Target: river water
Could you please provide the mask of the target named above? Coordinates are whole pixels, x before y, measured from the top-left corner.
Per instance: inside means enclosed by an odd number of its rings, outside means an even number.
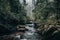
[[[22,35],[18,35],[16,36],[16,40],[41,40],[40,37],[41,36],[37,33],[35,28],[33,27],[25,27],[29,30],[27,31]]]
[[[40,40],[40,35],[37,33],[35,28],[33,27],[26,26],[26,28],[29,30],[27,31],[22,35],[18,35],[16,36],[16,40]],[[27,11],[27,16],[31,17],[32,20],[33,16],[32,18],[33,15],[32,11],[34,8],[34,3],[32,3],[36,0],[32,1],[34,0],[26,0],[26,4],[27,4],[25,8]],[[23,0],[21,0],[19,1],[23,3]]]

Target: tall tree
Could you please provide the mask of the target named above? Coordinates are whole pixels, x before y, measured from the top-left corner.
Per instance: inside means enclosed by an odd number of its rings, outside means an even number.
[[[0,0],[0,27],[1,31],[0,29],[1,32],[0,33],[2,33],[2,30],[5,30],[3,32],[6,30],[2,29],[3,28],[7,29],[8,30],[16,30],[13,28],[17,28],[15,27],[20,23],[22,23],[25,19],[26,17],[26,13],[24,7],[25,6],[22,6],[19,2],[19,0]],[[23,21],[21,21],[22,19]]]
[[[37,0],[36,7],[35,5],[35,10],[32,11],[35,13],[35,17],[36,19],[40,19],[40,21],[45,23],[46,22],[50,21],[50,19],[52,23],[54,21],[55,23],[56,19],[56,14],[57,16],[56,10],[54,5],[56,5],[54,3],[56,2],[49,0]],[[52,19],[54,20],[51,20]]]

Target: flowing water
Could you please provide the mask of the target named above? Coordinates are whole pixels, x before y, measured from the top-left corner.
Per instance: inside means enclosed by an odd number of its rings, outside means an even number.
[[[30,19],[34,19],[32,10],[36,7],[34,5],[36,1],[37,0],[25,0],[25,3],[26,1],[25,5],[26,4],[28,4],[24,6],[27,14],[26,13],[27,17],[29,17]],[[24,0],[19,0],[22,5],[24,5],[24,2],[23,3]]]
[[[29,30],[27,31],[22,35],[18,35],[16,36],[16,40],[40,40],[40,35],[37,33],[35,28],[33,27],[26,26],[26,28]],[[32,20],[33,16],[32,18],[33,15],[32,10],[34,9],[34,5],[33,0],[26,0],[26,4],[27,4],[25,7],[25,8],[27,11],[27,16],[29,16]],[[21,0],[19,1],[23,3],[23,0]],[[34,0],[34,1],[35,1],[36,0]]]
[[[35,28],[33,27],[31,27],[27,26],[29,27],[25,27],[29,30],[27,31],[22,35],[18,35],[16,36],[16,40],[40,40],[40,35],[37,33]]]

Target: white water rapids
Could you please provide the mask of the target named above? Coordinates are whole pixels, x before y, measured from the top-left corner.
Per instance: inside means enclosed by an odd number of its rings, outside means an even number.
[[[16,40],[40,40],[40,37],[38,33],[37,33],[35,28],[33,27],[31,27],[27,26],[29,27],[25,27],[29,30],[27,31],[22,35],[18,35],[16,36]]]
[[[26,28],[29,30],[27,31],[22,35],[18,35],[16,36],[16,40],[40,40],[40,37],[38,33],[37,33],[35,28],[33,27],[26,26]],[[35,7],[34,6],[34,1],[37,1],[35,0],[26,0],[26,4],[27,4],[25,7],[25,8],[27,11],[27,16],[28,16],[32,19],[33,18],[33,14],[32,11]],[[21,0],[20,1],[23,5],[23,0]]]

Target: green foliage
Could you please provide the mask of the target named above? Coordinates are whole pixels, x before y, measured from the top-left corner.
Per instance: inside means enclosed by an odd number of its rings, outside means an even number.
[[[20,4],[19,0],[0,0],[0,28],[4,27],[5,28],[8,30],[15,30],[14,27],[15,29],[17,25],[20,24],[21,20],[24,20],[21,22],[25,22],[26,16],[26,12],[24,8],[25,7],[21,5],[23,4]]]
[[[42,34],[42,40],[60,40],[59,36],[60,38],[60,20],[59,22],[60,18],[60,15],[59,17],[60,13],[60,2],[59,4],[60,0],[37,0],[37,2],[35,6],[35,9],[33,11],[35,15],[35,19],[36,21],[40,20],[40,26],[38,28]]]
[[[53,18],[53,20],[51,19],[51,21],[50,22],[54,20],[56,20],[57,21],[56,17],[57,17],[57,11],[56,10],[58,10],[56,9],[56,2],[55,1],[49,1],[49,0],[37,0],[37,2],[35,6],[35,9],[33,11],[35,15],[35,20],[40,19],[40,22],[45,23],[48,22],[49,19],[50,19],[50,17]],[[53,18],[54,17],[54,18]],[[55,21],[54,22],[55,22]]]

